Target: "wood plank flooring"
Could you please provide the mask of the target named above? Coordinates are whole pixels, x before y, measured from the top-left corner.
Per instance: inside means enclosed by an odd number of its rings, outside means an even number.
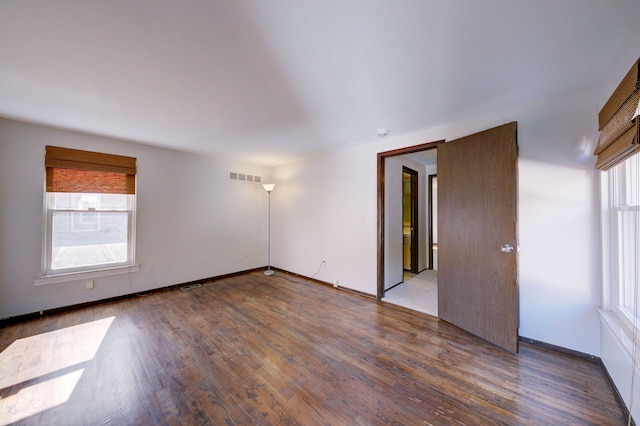
[[[0,423],[51,425],[183,425],[187,424],[358,425],[396,424],[411,425],[539,425],[582,424],[613,425],[626,423],[602,370],[594,363],[523,344],[519,356],[510,355],[436,318],[283,274],[270,277],[255,273],[210,282],[188,291],[170,290],[57,314],[0,328]]]

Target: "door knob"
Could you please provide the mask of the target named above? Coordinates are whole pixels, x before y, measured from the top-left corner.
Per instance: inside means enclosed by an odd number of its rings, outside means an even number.
[[[513,245],[509,244],[506,244],[501,247],[501,252],[505,253],[509,253],[513,251],[514,249]]]

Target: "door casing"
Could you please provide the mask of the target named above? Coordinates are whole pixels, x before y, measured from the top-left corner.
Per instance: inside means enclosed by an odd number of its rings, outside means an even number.
[[[381,300],[384,296],[385,291],[384,284],[385,270],[384,266],[385,252],[384,248],[385,244],[384,226],[385,220],[385,161],[387,158],[409,154],[437,148],[439,144],[444,143],[444,140],[436,141],[383,152],[377,154],[377,186],[378,190],[377,203],[377,231],[378,235],[377,260],[377,300]]]

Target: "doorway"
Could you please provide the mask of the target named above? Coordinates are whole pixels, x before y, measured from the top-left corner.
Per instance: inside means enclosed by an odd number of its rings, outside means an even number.
[[[402,244],[403,235],[402,226],[402,158],[421,153],[431,153],[435,164],[436,147],[444,141],[437,141],[396,150],[378,153],[378,223],[379,227],[378,250],[378,300],[383,299],[385,291],[403,281]],[[428,251],[426,205],[426,178],[427,174],[425,170],[420,178],[423,190],[419,191],[419,197],[423,198],[424,207],[422,211],[424,218],[420,217],[423,222],[420,233],[417,246],[416,254],[423,253],[416,263],[419,272],[427,268],[427,255]],[[393,190],[388,192],[386,190],[387,186],[393,186]],[[421,166],[415,159],[411,163]]]
[[[439,188],[437,200],[439,214],[437,239],[438,255],[438,317],[480,337],[512,353],[518,353],[517,218],[517,123],[513,122],[442,144],[443,140],[378,154],[378,301],[385,295],[388,268],[386,239],[392,236],[387,233],[386,181],[388,177],[386,163],[391,163],[394,157],[438,148],[438,180]]]
[[[384,208],[379,209],[379,214],[385,215],[382,233],[384,241],[380,242],[384,252],[380,262],[379,299],[432,315],[437,317],[437,275],[432,258],[430,242],[438,237],[429,234],[435,229],[437,215],[430,214],[430,208],[436,208],[437,204],[429,195],[430,183],[429,175],[436,175],[437,148],[440,141],[379,154],[379,176],[385,180],[381,188],[379,202]]]
[[[402,216],[403,220],[402,224],[403,246],[403,270],[415,274],[419,274],[419,264],[418,259],[419,251],[418,240],[419,232],[418,216],[419,212],[418,203],[418,171],[412,169],[403,165],[402,170]]]

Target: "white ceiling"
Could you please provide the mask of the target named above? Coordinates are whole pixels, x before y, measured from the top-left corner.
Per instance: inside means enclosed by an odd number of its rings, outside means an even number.
[[[426,166],[433,166],[437,165],[437,149],[429,149],[431,150],[422,151],[409,154],[405,154],[405,156],[417,162]]]
[[[274,165],[293,160],[307,152],[339,145],[374,141],[377,128],[388,128],[390,136],[417,131],[469,115],[538,101],[594,87],[629,28],[639,0],[315,0],[180,0],[0,0],[0,116],[201,153],[237,155],[257,164]]]

